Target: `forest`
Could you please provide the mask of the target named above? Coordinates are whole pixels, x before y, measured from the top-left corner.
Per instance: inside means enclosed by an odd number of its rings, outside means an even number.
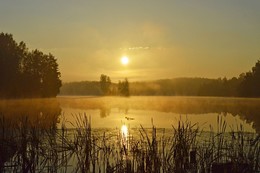
[[[87,96],[91,96],[95,95],[96,96],[114,95],[123,96],[128,96],[130,95],[128,78],[123,79],[125,80],[120,81],[116,84],[117,83],[112,83],[110,77],[106,75],[102,74],[101,73],[100,80],[101,81],[86,81],[76,82],[64,83],[61,88],[60,93],[60,95],[76,95]]]
[[[234,77],[230,79],[224,78],[213,79],[203,78],[183,78],[163,79],[151,81],[143,81],[129,82],[128,95],[141,96],[206,96],[234,97],[260,97],[260,61],[258,60],[252,70],[245,73],[240,74],[239,77]],[[82,81],[80,82],[74,82],[64,83],[61,88],[60,95],[104,95],[100,86],[100,81]],[[109,93],[106,93],[106,95],[118,95],[117,88],[119,88],[120,83],[112,83],[109,77],[110,88]]]
[[[24,42],[17,43],[13,38],[12,34],[0,33],[0,98],[24,98],[55,97],[59,92],[61,86],[60,73],[58,68],[57,59],[51,54],[45,54],[39,50],[33,50],[29,51]]]
[[[245,73],[241,73],[239,76],[228,79],[226,77],[216,79],[198,78],[184,78],[162,79],[151,81],[139,81],[129,82],[127,78],[117,83],[113,83],[108,75],[101,74],[99,81],[93,81],[71,82],[62,84],[61,79],[61,74],[59,71],[57,60],[55,56],[51,54],[45,54],[39,50],[29,50],[24,42],[17,43],[11,34],[0,33],[0,98],[23,98],[54,97],[58,95],[81,95],[86,96],[91,95],[95,95],[99,96],[104,95],[111,95],[128,96],[132,95],[159,96],[211,96],[234,97],[260,97],[260,61],[258,60],[251,70]]]

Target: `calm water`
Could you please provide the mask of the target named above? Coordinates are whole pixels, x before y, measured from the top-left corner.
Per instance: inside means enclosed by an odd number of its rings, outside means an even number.
[[[119,128],[125,124],[133,128],[139,128],[141,124],[145,127],[151,127],[153,123],[158,128],[170,128],[177,125],[177,123],[180,119],[184,121],[188,120],[199,125],[200,129],[209,130],[210,125],[216,130],[218,125],[217,120],[218,116],[227,122],[227,131],[231,128],[235,129],[242,124],[245,130],[249,132],[259,132],[260,128],[260,99],[226,98],[202,97],[157,97],[159,96],[141,97],[143,96],[126,98],[120,97],[81,97],[75,96],[61,97],[61,96],[54,99],[37,99],[15,100],[4,100],[0,101],[0,113],[5,116],[5,118],[19,121],[25,115],[31,120],[45,126],[56,124],[59,128],[63,122],[67,128],[73,128],[75,124],[75,116],[80,116],[85,114],[91,117],[91,124],[93,128]]]
[[[159,128],[170,128],[177,125],[177,123],[180,119],[184,121],[188,120],[199,125],[201,129],[208,130],[211,125],[216,130],[218,125],[217,120],[218,116],[227,122],[228,126],[235,129],[242,124],[245,130],[251,132],[259,131],[260,123],[260,99],[225,98],[199,97],[160,97],[132,97],[128,98],[116,97],[58,97],[58,101],[60,104],[62,110],[62,114],[67,121],[73,122],[73,115],[80,114],[86,114],[91,116],[92,127],[102,128],[103,127],[108,128],[121,127],[123,123],[131,127],[140,127],[140,124],[146,127],[151,127],[153,122],[154,125]],[[72,127],[68,122],[66,125]]]
[[[183,153],[194,150],[198,161],[197,170],[208,170],[217,157],[219,163],[236,161],[242,155],[242,163],[246,162],[252,170],[258,171],[259,156],[260,104],[260,99],[224,98],[202,97],[131,97],[127,98],[121,97],[58,97],[53,99],[0,100],[0,172],[45,172],[92,172],[106,172],[110,168],[116,165],[117,172],[126,172],[129,163],[133,173],[139,171],[137,165],[152,164],[160,169],[160,173],[166,167],[174,167],[174,162],[182,160],[183,156],[179,158],[172,158],[173,153]],[[178,134],[172,127],[177,127],[179,120],[197,124],[200,132],[195,134],[197,128],[184,122],[187,129],[184,133],[180,130]],[[175,159],[167,166],[148,161],[145,157],[155,158],[148,154],[155,152],[160,163],[166,159]],[[84,115],[89,116],[91,123],[91,128],[89,128],[86,117]],[[152,135],[157,142],[150,144]],[[220,126],[226,124],[226,130],[222,131]],[[221,133],[235,130],[239,133]],[[182,141],[182,136],[188,139],[187,141]],[[214,132],[208,132],[211,126]],[[209,163],[205,168],[201,164]],[[241,133],[241,126],[246,133]],[[184,161],[183,165],[192,164]],[[207,157],[208,150],[212,154]],[[150,152],[147,151],[155,148],[157,149]],[[190,157],[189,152],[184,157]],[[157,130],[150,128],[154,125]],[[182,147],[177,146],[179,142]],[[179,134],[180,138],[174,135]],[[250,159],[254,161],[248,163]],[[190,167],[186,169],[194,169]]]

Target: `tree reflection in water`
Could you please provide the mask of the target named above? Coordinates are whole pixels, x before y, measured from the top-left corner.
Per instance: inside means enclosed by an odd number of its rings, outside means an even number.
[[[231,98],[213,97],[181,97],[151,96],[147,97],[143,96],[135,97],[134,96],[129,98],[113,97],[88,97],[78,98],[62,97],[58,98],[61,105],[61,107],[66,107],[85,110],[95,109],[100,110],[100,116],[103,118],[109,116],[111,113],[111,109],[115,108],[120,110],[124,110],[125,114],[130,110],[148,110],[162,112],[167,112],[174,113],[180,115],[188,115],[192,114],[197,115],[212,113],[223,114],[223,115],[230,114],[233,116],[239,116],[243,120],[248,123],[253,123],[253,128],[258,132],[260,132],[260,99]]]
[[[36,163],[41,155],[48,155],[53,153],[44,153],[48,148],[53,145],[56,137],[55,131],[57,130],[57,124],[59,120],[61,113],[61,109],[59,103],[56,99],[26,99],[22,100],[1,100],[0,103],[0,154],[0,172],[2,171],[4,164],[8,161],[8,165],[13,164],[17,166],[17,170],[11,170],[17,172],[35,172],[37,167]],[[45,165],[51,164],[55,164],[55,162],[49,160],[48,162],[46,161]]]

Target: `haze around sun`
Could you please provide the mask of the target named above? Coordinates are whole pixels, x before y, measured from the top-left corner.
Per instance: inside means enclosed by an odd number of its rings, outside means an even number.
[[[214,78],[225,77],[229,78],[236,77],[243,72],[248,72],[259,58],[260,52],[259,46],[260,42],[260,0],[254,0],[247,1],[241,0],[220,0],[216,1],[200,0],[196,1],[190,0],[185,1],[181,0],[161,1],[156,0],[142,1],[135,0],[127,1],[116,0],[110,1],[105,0],[89,1],[83,0],[73,1],[69,0],[57,1],[46,0],[42,1],[25,0],[21,1],[11,1],[3,0],[0,7],[0,17],[1,25],[0,32],[11,33],[17,42],[24,41],[30,49],[39,49],[46,53],[51,53],[57,58],[63,82],[91,80],[98,80],[101,73],[109,75],[113,81],[117,81],[126,77],[131,81],[149,80],[165,78],[184,77],[201,77]],[[119,60],[123,54],[130,58],[129,65],[123,65]]]

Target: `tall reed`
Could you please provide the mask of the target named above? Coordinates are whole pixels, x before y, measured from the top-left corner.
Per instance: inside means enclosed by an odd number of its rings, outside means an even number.
[[[55,124],[45,127],[38,123],[32,122],[25,116],[21,118],[15,123],[3,116],[0,117],[0,125],[1,129],[0,134],[1,141],[0,146],[0,172],[87,172],[118,173],[170,173],[174,172],[178,173],[193,172],[213,173],[220,169],[237,173],[248,172],[260,172],[260,139],[259,134],[253,134],[245,132],[242,125],[238,125],[236,129],[233,127],[231,132],[227,132],[227,125],[224,119],[219,116],[217,120],[218,126],[215,132],[211,126],[210,132],[204,132],[198,128],[198,124],[193,124],[187,120],[185,121],[180,120],[177,125],[172,127],[172,129],[164,129],[156,128],[152,120],[152,128],[145,128],[141,125],[138,129],[129,129],[128,135],[123,135],[119,129],[96,129],[91,127],[91,117],[85,114],[75,116],[74,129],[68,129],[65,124],[65,118],[62,121],[60,130]]]

